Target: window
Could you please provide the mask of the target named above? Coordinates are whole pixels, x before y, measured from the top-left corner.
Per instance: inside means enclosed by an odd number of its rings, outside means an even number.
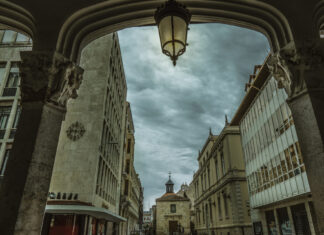
[[[222,169],[222,173],[224,176],[226,172],[225,168],[225,164],[224,155],[222,151],[221,153],[221,159]]]
[[[6,107],[8,106],[0,106],[0,138],[2,139],[4,137],[7,125],[11,110],[11,107],[10,106]]]
[[[128,139],[127,144],[127,153],[130,153],[130,150],[131,146],[130,148],[131,143],[131,139]]]
[[[125,183],[124,195],[128,195],[128,180],[126,180]]]
[[[6,62],[0,62],[0,83],[1,85],[3,81],[5,76],[6,68]]]
[[[219,176],[218,167],[217,155],[214,160],[215,160],[215,167],[216,175],[216,179],[219,180]]]
[[[210,168],[208,165],[207,170],[208,183],[208,187],[210,187]]]
[[[27,43],[31,43],[31,39],[28,37],[24,35],[11,30],[0,30],[0,43],[5,44],[12,44],[16,43],[18,44]]]
[[[4,175],[6,167],[10,152],[10,149],[7,149],[5,152],[4,158],[2,163],[1,166],[0,171],[0,175]]]
[[[202,209],[203,219],[202,223],[205,224],[205,210],[203,205],[202,204]]]
[[[5,30],[4,33],[2,40],[2,43],[7,43],[5,44],[13,43],[16,39],[17,33],[11,30]]]
[[[212,206],[212,204],[210,200],[209,205],[210,211],[209,209],[210,213],[210,220],[212,224],[213,219]]]
[[[208,204],[205,204],[205,208],[206,218],[206,224],[208,224]]]
[[[222,217],[221,202],[221,201],[220,197],[219,195],[217,199],[218,201],[218,210],[219,218],[221,221]]]
[[[11,130],[9,138],[12,139],[14,138],[18,124],[19,119],[21,111],[21,108],[19,107],[17,107],[17,109],[14,122]]]
[[[223,196],[224,204],[225,216],[227,219],[228,217],[228,206],[227,197],[228,197],[226,193],[224,191]]]
[[[20,43],[29,42],[30,40],[28,37],[22,34],[18,33],[16,40],[17,43]]]
[[[6,84],[6,86],[3,92],[3,96],[14,96],[16,95],[16,91],[19,84],[20,77],[19,76],[19,70],[18,63],[16,62],[12,62],[8,78]]]
[[[129,174],[130,170],[130,160],[126,160],[126,173]]]
[[[176,213],[176,205],[175,204],[171,204],[170,207],[170,212],[172,213]]]

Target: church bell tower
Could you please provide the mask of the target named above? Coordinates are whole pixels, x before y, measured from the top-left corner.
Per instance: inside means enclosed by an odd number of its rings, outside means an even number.
[[[169,179],[166,183],[165,186],[166,184],[166,193],[174,193],[174,188],[173,190],[174,185],[173,181],[171,179],[171,172],[169,172]]]

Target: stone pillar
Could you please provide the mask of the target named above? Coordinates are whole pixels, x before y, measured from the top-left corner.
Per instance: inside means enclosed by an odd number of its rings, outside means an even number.
[[[317,48],[301,48],[297,50],[283,50],[280,55],[276,55],[272,57],[268,65],[274,76],[278,82],[278,86],[285,89],[288,95],[287,101],[292,113],[302,153],[315,207],[316,216],[319,227],[320,235],[324,234],[324,183],[323,185],[324,174],[324,84],[324,53]]]
[[[307,215],[308,220],[311,233],[311,235],[316,235],[316,231],[314,226],[311,210],[309,204],[309,202],[307,201],[303,204],[305,204],[305,207]]]
[[[32,52],[21,52],[22,61],[20,66],[22,99],[21,101],[22,111],[15,138],[12,151],[8,160],[7,167],[0,194],[0,234],[13,235],[40,235],[44,213],[56,151],[60,130],[61,124],[66,111],[66,103],[69,98],[77,98],[76,92],[81,82],[83,70],[56,52]]]

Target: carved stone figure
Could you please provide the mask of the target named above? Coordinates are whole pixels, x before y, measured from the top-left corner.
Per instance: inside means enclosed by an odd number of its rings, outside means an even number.
[[[50,102],[65,108],[68,98],[77,98],[77,90],[81,84],[83,71],[80,67],[68,60],[68,59],[57,53],[37,52],[24,52],[21,55],[22,61],[20,65],[20,73],[22,78],[21,85],[22,97],[23,101],[45,101]]]

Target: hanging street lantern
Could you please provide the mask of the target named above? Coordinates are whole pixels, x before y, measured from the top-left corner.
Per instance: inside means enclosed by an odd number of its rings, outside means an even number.
[[[174,67],[176,65],[176,61],[180,55],[181,55],[185,52],[187,44],[187,36],[188,26],[190,22],[191,16],[190,12],[184,5],[179,3],[174,0],[169,0],[166,2],[156,10],[154,18],[158,26],[159,34],[163,53],[170,57],[173,62]]]

